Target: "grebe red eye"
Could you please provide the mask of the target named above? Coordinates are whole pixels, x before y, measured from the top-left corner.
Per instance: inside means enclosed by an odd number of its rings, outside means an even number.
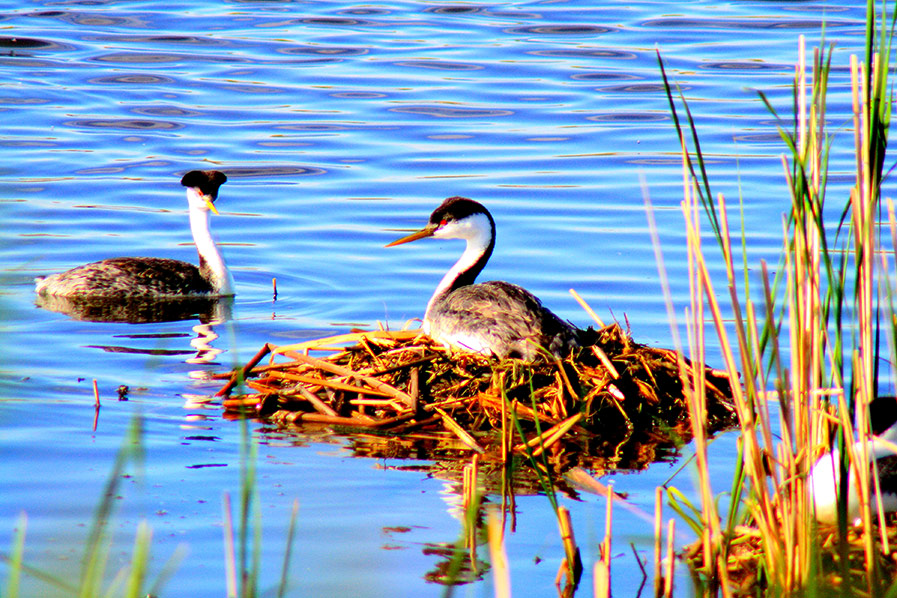
[[[447,220],[446,219],[442,219],[440,222],[439,226],[441,227],[446,225],[447,224]]]

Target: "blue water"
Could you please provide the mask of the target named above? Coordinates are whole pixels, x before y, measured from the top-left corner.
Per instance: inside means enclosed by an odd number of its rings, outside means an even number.
[[[9,552],[18,513],[27,512],[26,562],[66,577],[76,577],[86,531],[129,424],[138,414],[145,421],[144,457],[119,487],[109,574],[126,562],[138,522],[145,518],[154,530],[151,578],[181,546],[188,551],[162,596],[223,596],[222,495],[239,496],[242,426],[223,418],[219,405],[195,401],[217,390],[204,376],[246,361],[264,342],[284,343],[384,323],[395,328],[420,315],[434,285],[460,251],[457,243],[433,241],[384,250],[383,245],[422,223],[443,198],[460,194],[486,203],[498,222],[499,242],[483,277],[515,281],[529,288],[560,315],[584,326],[591,321],[567,292],[573,287],[606,319],[628,320],[637,341],[670,347],[672,338],[646,222],[643,193],[653,200],[677,314],[688,304],[678,145],[659,75],[656,48],[695,113],[713,184],[733,205],[742,197],[754,264],[761,256],[775,264],[786,194],[779,155],[785,150],[756,91],[762,89],[784,115],[789,114],[798,35],[836,42],[828,124],[835,137],[831,197],[845,194],[852,169],[847,56],[863,51],[864,2],[845,7],[813,2],[582,2],[473,3],[191,2],[185,10],[154,2],[58,2],[45,0],[0,9],[0,280],[3,351],[0,372],[0,551]],[[291,504],[300,504],[289,595],[439,595],[444,588],[425,580],[441,563],[428,548],[457,540],[456,486],[398,459],[355,458],[345,438],[285,434],[252,422],[248,430],[258,446],[258,483],[264,534],[261,586],[269,590],[279,577]],[[157,255],[194,261],[179,175],[196,167],[227,172],[213,226],[237,283],[232,321],[203,328],[197,320],[139,325],[86,322],[34,307],[32,278],[113,255]],[[515,596],[550,596],[563,552],[553,512],[544,495],[518,498],[517,530],[506,537]],[[645,561],[652,559],[651,528],[639,516],[619,508],[615,520],[613,589],[616,595],[635,595],[642,579],[629,543]],[[587,569],[579,595],[591,595],[591,570],[604,529],[604,500],[586,495],[561,500],[571,511]],[[654,488],[678,471],[680,460],[607,476],[642,510],[653,513]],[[712,446],[717,492],[728,487],[736,439],[725,435]],[[27,577],[22,595],[56,595],[51,587]],[[490,595],[490,577],[457,590],[462,595]],[[93,379],[103,400],[94,431]],[[692,492],[687,469],[672,484]],[[119,385],[130,387],[129,401],[115,400]],[[681,594],[688,595],[687,574],[679,572]]]

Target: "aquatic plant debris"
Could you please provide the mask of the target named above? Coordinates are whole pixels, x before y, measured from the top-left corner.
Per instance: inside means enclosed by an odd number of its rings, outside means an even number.
[[[687,387],[681,380],[692,380],[692,368],[703,367],[708,399],[708,424],[714,432],[734,424],[730,382],[726,374],[679,358],[675,351],[638,344],[616,323],[595,331],[596,344],[579,349],[563,361],[547,355],[532,363],[449,350],[415,330],[391,331],[361,331],[284,346],[266,344],[243,368],[215,376],[228,381],[218,392],[226,411],[282,425],[319,424],[341,434],[428,437],[453,443],[456,447],[505,460],[508,454],[535,454],[564,447],[582,453],[611,444],[617,453],[620,444],[637,438],[681,442],[688,441]],[[242,384],[252,392],[231,395]]]

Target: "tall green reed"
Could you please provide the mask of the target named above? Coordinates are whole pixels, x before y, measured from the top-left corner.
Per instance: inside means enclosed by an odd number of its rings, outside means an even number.
[[[850,449],[854,438],[869,438],[868,403],[877,395],[879,342],[876,285],[882,280],[875,256],[879,246],[880,192],[890,115],[887,76],[891,34],[884,31],[888,20],[883,8],[879,17],[870,1],[865,62],[852,58],[855,182],[838,223],[827,222],[825,200],[829,157],[835,140],[827,130],[827,94],[833,52],[814,51],[809,72],[802,37],[793,85],[793,118],[783,119],[765,96],[760,95],[776,118],[788,154],[781,158],[792,206],[783,219],[783,255],[773,278],[762,260],[759,293],[751,290],[745,233],[741,234],[742,263],[737,268],[725,197],[713,197],[694,122],[682,93],[677,97],[685,112],[684,123],[678,116],[673,90],[666,77],[668,97],[682,147],[684,192],[683,211],[688,233],[691,288],[688,328],[693,359],[702,359],[704,322],[712,322],[722,348],[725,366],[733,380],[742,372],[742,385],[735,388],[734,398],[741,429],[738,465],[733,482],[733,500],[723,528],[709,481],[700,391],[691,398],[701,504],[697,516],[701,521],[702,569],[704,580],[728,594],[728,559],[739,523],[749,524],[761,537],[760,578],[785,593],[811,586],[820,567],[816,521],[805,477],[822,447],[828,446],[831,423],[838,423],[841,449]],[[732,317],[726,322],[710,276],[701,239],[701,212],[709,222],[722,253]],[[858,466],[856,483],[861,490],[867,591],[879,588],[872,523],[869,470]],[[862,442],[860,454],[842,450],[841,537],[847,527],[845,494],[849,461],[867,463],[868,445]],[[773,426],[769,407],[777,403],[781,414],[779,428]],[[841,563],[846,563],[846,549],[842,548]]]

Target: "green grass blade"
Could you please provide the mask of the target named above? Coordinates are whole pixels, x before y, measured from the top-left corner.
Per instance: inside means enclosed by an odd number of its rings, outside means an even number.
[[[25,512],[20,513],[17,524],[12,554],[8,560],[9,565],[5,596],[8,598],[17,598],[19,594],[19,587],[20,575],[23,566],[24,546],[27,524],[27,516]]]

